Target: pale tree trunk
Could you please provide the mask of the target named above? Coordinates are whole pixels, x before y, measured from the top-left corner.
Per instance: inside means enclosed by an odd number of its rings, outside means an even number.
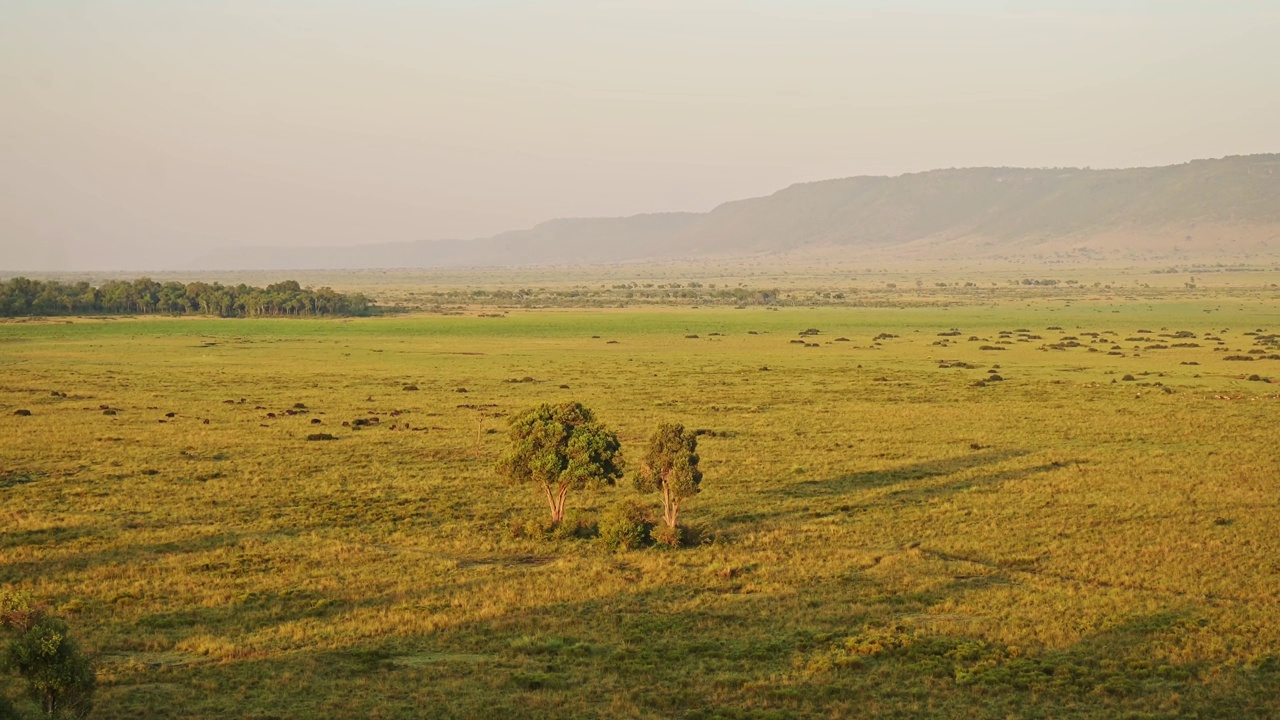
[[[547,502],[548,502],[553,523],[559,522],[559,516],[557,510],[557,506],[556,499],[552,492],[549,484],[544,483],[542,486]]]
[[[566,497],[569,490],[568,486],[564,484],[558,485],[554,493],[553,492],[550,485],[544,483],[542,487],[550,509],[552,524],[558,524],[563,520],[565,508]]]
[[[558,491],[556,499],[556,506],[553,515],[553,522],[557,524],[562,523],[564,516],[566,499],[569,489],[568,485],[563,484],[558,487]]]
[[[662,492],[664,509],[663,518],[667,526],[673,529],[676,527],[678,512],[679,501],[673,497],[671,491],[664,485]]]

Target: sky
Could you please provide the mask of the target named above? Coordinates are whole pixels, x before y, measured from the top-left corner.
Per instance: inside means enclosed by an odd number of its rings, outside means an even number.
[[[1255,1],[1060,1],[602,0],[0,0],[0,271],[186,269],[215,247],[338,245],[481,237],[555,218],[707,210],[724,201],[769,194],[794,182],[972,166],[1126,167],[1175,164],[1198,158],[1280,151],[1280,3]]]

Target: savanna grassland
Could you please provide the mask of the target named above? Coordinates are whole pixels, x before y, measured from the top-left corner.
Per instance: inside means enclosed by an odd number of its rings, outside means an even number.
[[[893,307],[467,308],[455,315],[417,314],[353,319],[84,318],[0,323],[0,585],[31,592],[68,620],[99,669],[96,718],[543,717],[1259,718],[1280,716],[1280,301],[1272,275],[1247,287],[1092,290],[1009,286],[983,294],[947,290]],[[702,492],[681,510],[695,546],[618,552],[589,537],[535,538],[517,530],[548,512],[533,488],[503,486],[493,468],[504,447],[505,416],[536,403],[579,400],[618,433],[633,464],[655,425],[668,420],[701,430]],[[569,495],[582,527],[624,499],[641,499],[626,480],[617,487]],[[16,679],[0,688],[17,699]]]

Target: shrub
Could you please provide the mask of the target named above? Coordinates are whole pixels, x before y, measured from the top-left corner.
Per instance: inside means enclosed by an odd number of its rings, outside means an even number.
[[[604,514],[599,523],[599,539],[607,547],[620,550],[636,549],[652,543],[653,524],[650,509],[635,501],[629,499],[619,503]]]
[[[64,714],[74,717],[84,717],[92,707],[92,698],[96,685],[96,677],[89,659],[70,636],[67,624],[59,618],[45,615],[11,643],[6,654],[5,663],[27,681],[29,695],[39,703],[47,715],[54,716]]]
[[[692,547],[697,546],[714,544],[717,539],[717,534],[711,526],[703,522],[684,523],[679,527],[681,534],[681,541],[683,545]]]
[[[26,680],[28,693],[49,717],[84,717],[92,708],[93,695],[96,688],[96,675],[89,659],[70,635],[68,625],[61,619],[46,613],[44,608],[33,605],[29,597],[6,592],[0,595],[0,627],[17,631],[17,637],[8,644],[1,664]]]
[[[589,540],[599,535],[599,525],[594,516],[574,510],[568,510],[561,522],[550,526],[547,534],[550,538],[558,540],[580,539]]]
[[[684,543],[684,530],[680,527],[672,527],[664,524],[654,529],[651,533],[652,538],[656,546],[670,548],[681,547]]]
[[[545,540],[549,538],[555,526],[545,519],[529,519],[516,517],[509,519],[508,532],[513,539]]]

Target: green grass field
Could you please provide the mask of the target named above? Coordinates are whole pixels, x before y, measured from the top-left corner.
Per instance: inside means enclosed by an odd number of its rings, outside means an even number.
[[[998,299],[872,308],[512,310],[345,320],[90,319],[0,323],[0,586],[31,591],[69,621],[99,668],[96,718],[534,717],[1266,718],[1280,713],[1280,358],[1280,302],[1267,288],[1226,292],[1167,290],[1129,299],[1005,290]],[[504,445],[505,415],[542,401],[581,400],[622,437],[627,458],[639,458],[647,433],[667,419],[702,430],[703,492],[681,511],[703,541],[693,548],[616,552],[591,539],[520,539],[509,528],[547,513],[532,488],[503,486],[492,469]],[[640,498],[629,484],[569,496],[585,520],[628,498]],[[0,689],[18,699],[16,680]]]

